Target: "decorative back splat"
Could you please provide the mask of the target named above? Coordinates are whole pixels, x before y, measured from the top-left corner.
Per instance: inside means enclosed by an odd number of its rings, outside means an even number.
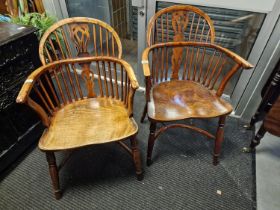
[[[184,41],[184,32],[188,24],[189,19],[187,13],[183,11],[177,11],[172,14],[172,27],[174,31],[174,35],[175,34],[173,38],[175,42],[182,41]],[[178,79],[178,72],[181,65],[182,59],[182,55],[183,49],[179,47],[180,48],[175,48],[173,49],[172,62],[172,74],[171,79]]]
[[[159,11],[153,16],[149,22],[147,32],[147,40],[148,46],[159,43],[171,42],[190,41],[205,42],[209,43],[214,43],[215,36],[215,32],[213,24],[209,16],[205,13],[199,9],[195,7],[186,5],[176,5],[164,9]],[[182,57],[183,49],[180,47],[173,47],[171,57],[172,72],[171,79],[179,79],[179,69],[182,63]],[[165,61],[165,66],[168,66],[169,61]],[[154,67],[158,69],[157,64],[153,64]],[[192,51],[188,51],[187,54],[191,55]],[[162,53],[161,57],[164,57],[165,53]]]
[[[91,56],[89,55],[100,56],[109,56],[121,58],[122,54],[122,47],[120,39],[118,35],[111,26],[99,20],[91,18],[81,17],[74,17],[61,20],[49,28],[45,33],[40,41],[39,50],[40,59],[43,65],[57,60],[69,58]]]
[[[81,75],[85,82],[88,93],[88,96],[89,98],[96,97],[96,93],[94,91],[94,74],[90,69],[90,64],[87,63],[79,65],[83,68],[81,69],[83,69]]]
[[[172,27],[174,31],[175,35],[174,35],[173,39],[175,42],[178,41],[184,41],[184,31],[185,31],[188,24],[189,18],[186,12],[182,11],[177,11],[172,14]]]
[[[201,10],[195,7],[187,5],[176,5],[160,10],[150,19],[147,30],[147,42],[148,46],[158,43],[170,42],[175,41],[196,41],[201,42],[214,43],[215,36],[215,32],[213,23],[209,16]]]
[[[88,52],[88,44],[90,37],[89,28],[88,24],[79,24],[73,23],[75,24],[69,24],[70,31],[71,31],[70,35],[73,42],[74,42],[78,53],[77,56],[82,56],[86,54],[90,54]]]

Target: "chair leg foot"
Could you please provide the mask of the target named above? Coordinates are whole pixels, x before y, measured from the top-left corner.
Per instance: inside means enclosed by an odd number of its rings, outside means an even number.
[[[151,159],[147,159],[146,164],[148,166],[150,166],[152,164],[152,160]]]
[[[266,130],[264,126],[264,124],[262,124],[260,128],[254,138],[252,139],[249,147],[244,147],[242,151],[246,153],[250,153],[254,152],[256,147],[260,144],[260,140],[262,139],[266,132]]]
[[[142,116],[140,122],[143,123],[147,113],[147,103],[146,103],[144,108],[143,111]]]
[[[150,166],[152,164],[152,160],[151,160],[153,148],[154,147],[155,137],[156,124],[155,122],[151,122],[150,127],[150,132],[148,142],[147,158],[147,166]]]
[[[54,192],[54,193],[56,200],[57,200],[61,199],[62,195],[61,191],[57,191],[59,192]]]
[[[137,179],[138,181],[142,181],[144,177],[144,173],[142,172],[141,174],[137,174]]]
[[[221,148],[224,137],[224,127],[226,116],[221,116],[219,119],[219,123],[218,128],[216,134],[215,144],[213,158],[213,165],[218,165],[219,161],[220,151],[221,153]]]
[[[58,200],[59,199],[62,197],[62,193],[59,186],[59,178],[58,169],[56,164],[56,160],[55,157],[54,152],[46,152],[46,156],[49,167],[49,171],[52,182],[54,194],[56,199]]]
[[[134,135],[130,140],[131,141],[132,153],[134,163],[136,171],[137,180],[141,181],[143,178],[143,173],[141,161],[140,152],[138,147],[137,140]]]
[[[219,161],[218,157],[219,159],[219,156],[216,156],[214,153],[213,158],[213,164],[214,166],[218,165]]]

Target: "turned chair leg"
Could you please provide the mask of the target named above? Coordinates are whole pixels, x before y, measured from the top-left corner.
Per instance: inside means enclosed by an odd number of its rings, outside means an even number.
[[[147,158],[147,166],[150,166],[152,163],[151,159],[152,155],[153,148],[154,146],[155,138],[156,124],[155,122],[151,122],[150,125],[150,132],[148,142]]]
[[[143,178],[143,173],[141,161],[140,153],[137,142],[136,136],[134,136],[130,139],[132,150],[132,154],[135,167],[136,170],[137,180],[141,181]]]
[[[147,113],[147,103],[146,103],[144,108],[143,111],[141,119],[141,121],[139,122],[143,123]]]
[[[253,129],[256,122],[259,121],[260,116],[261,112],[259,112],[259,108],[258,110],[255,114],[251,119],[249,124],[244,125],[244,129],[245,128],[248,130],[252,130]]]
[[[219,158],[221,150],[222,143],[224,138],[224,127],[226,116],[224,115],[225,116],[220,116],[219,119],[219,123],[218,128],[216,134],[215,144],[213,158],[213,165],[217,165],[219,162]]]
[[[266,130],[263,123],[262,124],[260,128],[255,136],[252,140],[249,147],[245,147],[243,148],[243,152],[250,153],[250,152],[254,152],[257,145],[258,146],[260,144],[260,140],[262,139],[266,132]]]
[[[57,200],[61,198],[62,196],[61,189],[60,191],[59,184],[59,178],[58,169],[56,164],[56,160],[55,157],[54,152],[46,152],[46,156],[49,167],[49,172],[51,177],[54,193],[55,197]]]

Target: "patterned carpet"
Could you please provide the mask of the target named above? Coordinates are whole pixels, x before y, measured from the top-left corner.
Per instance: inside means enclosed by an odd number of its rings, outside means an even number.
[[[183,129],[173,129],[160,136],[155,145],[153,159],[154,163],[148,168],[143,164],[145,172],[144,181],[137,181],[134,172],[134,168],[130,157],[122,148],[115,144],[100,145],[92,147],[88,147],[75,152],[69,161],[62,170],[60,180],[63,191],[63,198],[58,201],[53,198],[47,164],[44,154],[34,147],[3,176],[0,185],[0,209],[128,209],[240,209],[256,209],[255,194],[255,180],[253,155],[241,153],[241,148],[250,143],[251,132],[243,130],[241,122],[233,118],[228,118],[226,124],[225,140],[220,164],[216,167],[212,165],[212,155],[213,141],[193,132]],[[143,160],[145,159],[149,124],[147,119],[143,125],[139,123],[144,101],[143,93],[137,92],[135,99],[135,118],[139,126],[138,138]],[[215,132],[217,120],[199,121],[195,119],[192,123],[210,131]],[[64,154],[60,153],[57,159],[61,159]]]

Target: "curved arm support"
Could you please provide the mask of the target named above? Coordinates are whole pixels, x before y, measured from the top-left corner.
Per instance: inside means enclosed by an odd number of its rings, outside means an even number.
[[[30,107],[37,113],[41,120],[44,126],[49,127],[50,123],[49,117],[48,116],[42,107],[30,98],[28,97],[26,101],[26,104]]]
[[[232,59],[237,63],[240,64],[241,67],[245,69],[250,69],[254,67],[254,66],[244,59],[235,53],[227,49],[215,44],[206,43],[198,42],[194,42],[188,41],[190,42],[169,42],[157,44],[154,45],[145,49],[142,55],[142,61],[144,74],[145,76],[149,76],[150,75],[150,71],[148,58],[149,54],[150,51],[156,48],[171,47],[189,47],[187,46],[194,47],[205,47],[212,48],[224,53],[225,54]]]

